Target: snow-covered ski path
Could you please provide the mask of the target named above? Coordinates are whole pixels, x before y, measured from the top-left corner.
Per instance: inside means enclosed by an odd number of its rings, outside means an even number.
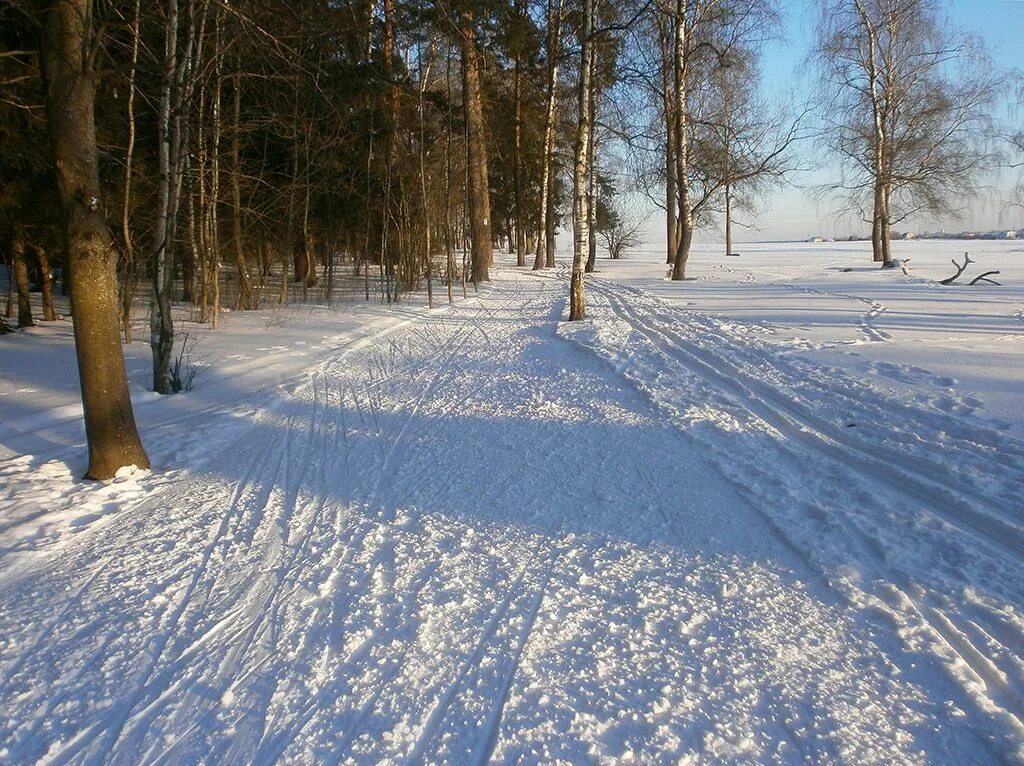
[[[29,559],[0,578],[0,762],[7,763],[808,763],[998,763],[1024,760],[1024,527],[1024,444],[969,418],[879,392],[855,379],[774,349],[750,327],[678,308],[633,287],[590,279],[588,322],[563,325],[565,274],[537,276],[505,270],[479,300],[382,332],[369,342],[328,355],[228,442],[102,525],[85,530],[50,555]]]

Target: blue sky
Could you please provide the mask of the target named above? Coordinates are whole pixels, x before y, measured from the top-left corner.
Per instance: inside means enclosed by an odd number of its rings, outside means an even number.
[[[769,46],[765,52],[765,86],[770,96],[800,102],[812,84],[803,62],[810,47],[819,4],[816,0],[783,0],[785,39]],[[1006,68],[1024,68],[1024,0],[951,0],[946,6],[949,19],[954,26],[974,32],[984,39],[996,64]],[[858,224],[848,219],[836,219],[831,201],[813,201],[806,191],[790,188],[776,194],[758,217],[758,231],[735,232],[739,239],[799,239],[815,235],[844,236],[856,230]],[[970,215],[963,221],[920,222],[917,228],[943,226],[948,229],[1014,227],[1024,226],[1024,211],[1007,212],[1003,206],[1005,194],[1015,176],[1007,171],[991,180],[995,191],[973,205]],[[1024,127],[1024,110],[1015,104],[1015,94],[1000,108],[999,116],[1013,119],[1017,127]],[[812,176],[794,179],[806,184],[828,180],[829,172],[827,168]],[[713,240],[717,235],[709,231],[707,237]]]

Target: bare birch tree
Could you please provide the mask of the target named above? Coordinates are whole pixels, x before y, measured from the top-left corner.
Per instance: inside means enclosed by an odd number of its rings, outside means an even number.
[[[594,0],[583,0],[579,74],[577,90],[578,115],[576,128],[573,185],[573,257],[570,287],[570,321],[585,319],[585,301],[584,280],[587,250],[589,244],[588,171],[589,147],[591,135],[592,107],[594,32]]]
[[[561,0],[546,0],[546,25],[547,89],[544,128],[544,138],[541,177],[541,192],[539,202],[539,222],[534,270],[554,267],[555,233],[555,185],[553,176],[555,169],[555,134],[557,107],[557,93],[561,32]]]
[[[188,17],[184,23],[188,31],[183,42],[179,41],[179,33],[183,23],[180,17],[179,0],[167,0],[164,34],[164,52],[161,75],[161,90],[158,111],[158,160],[159,164],[158,203],[155,233],[150,328],[150,343],[153,354],[153,390],[161,394],[171,393],[170,365],[173,351],[174,333],[171,309],[171,292],[173,285],[175,247],[180,193],[184,172],[186,122],[184,118],[186,79],[190,71],[194,32],[194,0],[188,0]]]
[[[990,112],[1001,79],[992,73],[981,41],[954,30],[943,16],[939,0],[832,0],[823,4],[818,23],[819,44],[813,55],[819,71],[825,143],[842,161],[843,175],[830,189],[843,197],[851,209],[863,211],[864,220],[871,223],[873,259],[888,264],[891,259],[890,240],[892,227],[919,214],[941,215],[958,212],[979,186],[980,174],[993,162],[984,140],[992,131]]]

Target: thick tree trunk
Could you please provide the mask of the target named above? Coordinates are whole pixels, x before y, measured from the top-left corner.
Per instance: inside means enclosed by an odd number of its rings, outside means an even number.
[[[94,36],[91,0],[55,0],[50,7],[42,51],[42,60],[46,91],[46,108],[59,194],[64,214],[64,236],[67,258],[74,284],[70,297],[89,456],[86,478],[111,479],[121,467],[132,465],[147,469],[150,463],[137,432],[127,382],[118,324],[117,256],[101,208],[94,116],[95,76],[91,67],[98,42]]]
[[[570,321],[585,319],[585,297],[584,284],[586,248],[589,241],[589,216],[587,186],[588,157],[591,129],[591,104],[593,41],[593,24],[594,0],[584,0],[580,75],[578,87],[578,119],[574,163],[573,194],[573,217],[574,235],[573,260],[570,287]]]
[[[467,139],[468,188],[471,246],[472,278],[475,285],[489,280],[489,267],[493,259],[493,244],[491,236],[489,174],[480,77],[480,57],[476,45],[475,28],[470,10],[462,14],[461,37],[462,69]]]
[[[693,218],[692,214],[684,214],[680,221],[679,230],[679,242],[674,263],[672,279],[676,281],[686,280],[686,267],[691,247],[694,230]]]

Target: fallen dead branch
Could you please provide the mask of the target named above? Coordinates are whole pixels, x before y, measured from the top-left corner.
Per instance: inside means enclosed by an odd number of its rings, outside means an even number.
[[[951,259],[951,261],[957,270],[955,274],[939,282],[944,285],[949,285],[956,281],[963,273],[969,264],[974,263],[969,257],[969,255],[966,251],[964,254],[964,262],[962,265],[957,263],[956,259]]]
[[[977,282],[982,281],[998,286],[1001,284],[996,281],[988,278],[989,276],[1001,274],[999,270],[992,270],[984,273],[974,278],[969,284],[971,286],[975,285]]]
[[[955,274],[939,282],[943,285],[949,285],[955,282],[964,272],[969,264],[976,262],[971,260],[965,251],[963,264],[959,264],[955,259],[950,259],[957,270]],[[976,277],[969,282],[969,286],[973,286],[980,282],[983,282],[999,286],[1000,283],[988,278],[993,275],[997,275],[1001,272],[997,270],[991,270]]]

